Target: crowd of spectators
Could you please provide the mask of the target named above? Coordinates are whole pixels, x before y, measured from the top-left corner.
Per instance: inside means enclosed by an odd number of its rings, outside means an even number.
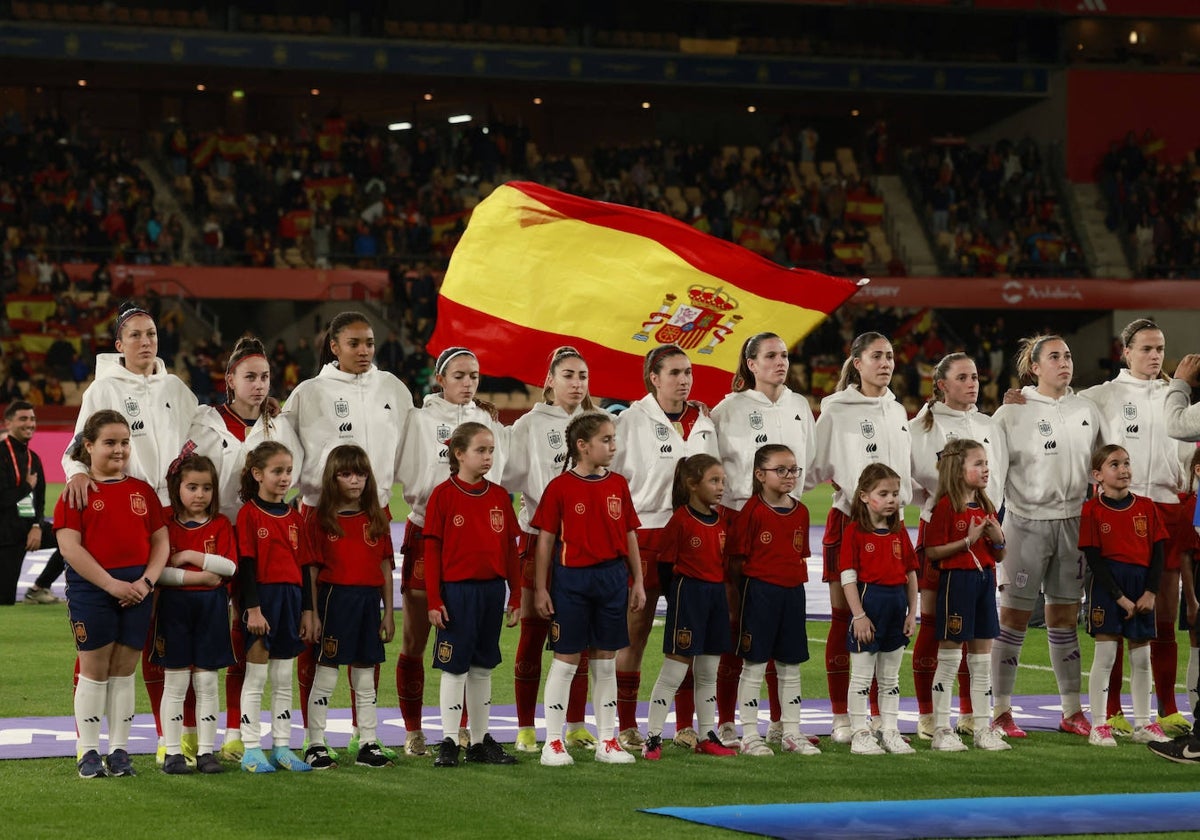
[[[1014,276],[1084,276],[1087,268],[1077,241],[1065,227],[1059,212],[1059,196],[1046,174],[1037,143],[1030,139],[972,146],[960,138],[909,150],[903,159],[918,205],[922,207],[946,274],[971,277]]]
[[[453,128],[398,133],[332,112],[317,124],[303,114],[290,131],[233,136],[172,125],[163,133],[164,162],[183,205],[192,208],[204,241],[197,256],[207,264],[265,266],[387,265],[416,258],[447,258],[465,227],[468,211],[500,180],[529,179],[572,193],[662,211],[784,263],[838,272],[854,271],[871,258],[866,229],[872,220],[855,213],[858,202],[876,199],[853,165],[816,170],[819,136],[814,128],[785,126],[765,148],[748,150],[666,141],[595,149],[574,155],[540,154],[523,126],[496,121]]]
[[[1122,142],[1113,141],[1099,168],[1098,183],[1107,205],[1106,221],[1109,228],[1123,238],[1136,277],[1200,279],[1200,191],[1197,187],[1200,171],[1192,152],[1181,163],[1171,164],[1162,160],[1165,145],[1148,129],[1140,136],[1131,129]]]

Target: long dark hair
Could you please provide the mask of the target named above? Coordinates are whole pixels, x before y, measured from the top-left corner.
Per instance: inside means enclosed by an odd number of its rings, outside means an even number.
[[[326,461],[322,477],[321,492],[317,513],[322,530],[331,535],[344,536],[338,517],[339,491],[337,481],[338,473],[350,472],[365,475],[365,482],[360,504],[361,509],[368,517],[368,536],[374,540],[388,534],[390,523],[380,504],[374,474],[366,452],[358,445],[344,444],[331,450]]]
[[[254,469],[264,470],[268,461],[274,456],[283,453],[292,455],[290,449],[282,443],[275,441],[264,441],[257,446],[247,454],[244,467],[240,479],[239,498],[245,503],[257,498],[259,492],[259,484],[252,474]]]
[[[856,523],[860,529],[868,533],[874,531],[867,504],[861,500],[862,494],[869,494],[881,481],[893,479],[899,482],[901,478],[897,472],[887,465],[880,463],[873,463],[865,467],[860,476],[851,499],[850,519]],[[887,529],[894,534],[903,526],[903,508],[898,508],[897,512],[887,519]]]
[[[457,426],[452,433],[446,443],[450,474],[457,475],[460,465],[456,453],[466,451],[469,447],[472,440],[478,433],[485,432],[491,434],[492,430],[485,425],[474,421],[467,421]]]
[[[108,409],[102,409],[89,416],[80,432],[73,441],[69,453],[70,458],[91,467],[90,456],[84,444],[96,442],[102,428],[107,425],[116,424],[129,428],[128,422],[123,415],[116,411]]]
[[[678,508],[689,502],[693,486],[702,481],[705,474],[714,466],[721,466],[721,461],[712,455],[705,453],[700,453],[679,460],[676,465],[672,486],[672,508]]]
[[[314,373],[318,373],[326,365],[336,361],[336,356],[332,349],[332,344],[346,327],[356,324],[361,323],[371,327],[371,323],[365,315],[356,311],[346,311],[338,314],[331,320],[330,325],[322,339],[318,358],[317,369]]]
[[[564,472],[571,469],[578,461],[578,444],[591,440],[605,423],[615,425],[615,417],[607,411],[580,411],[569,422],[564,433],[567,447],[567,456],[564,466]]]
[[[731,387],[733,392],[741,392],[756,389],[756,379],[748,364],[749,360],[756,357],[760,347],[763,342],[770,339],[780,339],[778,335],[772,332],[761,332],[746,339],[741,348],[738,366],[733,378]]]
[[[879,340],[890,341],[887,337],[877,332],[866,332],[857,336],[853,341],[850,348],[849,354],[842,367],[835,391],[842,391],[851,385],[861,388],[861,375],[859,371],[854,365],[855,360],[860,359],[870,345]]]
[[[212,493],[209,506],[205,513],[211,518],[220,512],[220,493],[218,472],[213,462],[206,456],[194,452],[176,460],[171,465],[167,474],[168,495],[172,509],[177,516],[185,513],[180,494],[184,472],[206,473],[211,477]]]

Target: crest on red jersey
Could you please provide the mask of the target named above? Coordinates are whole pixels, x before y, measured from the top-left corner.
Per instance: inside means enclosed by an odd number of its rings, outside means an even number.
[[[489,511],[489,521],[492,530],[497,533],[502,533],[504,529],[504,517],[503,510],[496,506]]]
[[[453,656],[453,643],[444,640],[437,643],[437,657],[439,662],[443,663],[449,663]]]
[[[215,537],[210,537],[205,539],[204,544],[204,553],[214,554],[217,553],[216,548],[216,541]]]
[[[1107,522],[1102,522],[1100,525],[1100,529],[1101,533],[1107,534],[1111,532],[1112,528],[1111,524]]]
[[[465,517],[460,514],[456,514],[452,519],[453,526],[458,527],[462,527],[465,523]]]
[[[723,529],[719,534],[719,548],[722,553],[725,551],[726,539],[726,533]]]
[[[772,533],[768,531],[764,531],[759,534],[759,540],[763,545],[767,545],[771,543],[773,538]]]
[[[620,496],[615,495],[607,497],[607,510],[610,517],[615,520],[619,521],[622,517],[622,500]]]
[[[1148,534],[1148,518],[1145,514],[1141,514],[1133,516],[1133,522],[1135,534],[1139,537],[1146,537]]]
[[[892,540],[892,554],[895,559],[901,559],[902,555],[902,549],[899,540]]]
[[[413,566],[412,577],[416,580],[424,580],[424,559],[419,559],[414,562]]]
[[[690,547],[694,549],[700,548],[702,541],[700,537],[696,536],[692,536],[689,541]]]
[[[874,553],[876,549],[876,546],[874,542],[868,542],[864,544],[863,549],[866,553]]]
[[[266,539],[269,535],[269,531],[264,527],[260,527],[257,531],[257,537],[260,539]]]
[[[378,545],[379,540],[371,535],[369,522],[363,522],[363,538],[365,543],[369,546],[373,547]]]
[[[298,550],[299,544],[298,527],[294,524],[290,524],[288,528],[289,540],[293,550]]]
[[[334,637],[324,636],[322,640],[322,656],[327,659],[332,659],[336,658],[339,646],[338,640]]]
[[[956,529],[961,532],[965,532],[968,528],[968,522],[964,519],[959,519],[955,524]]]
[[[92,509],[98,512],[103,510],[105,505],[103,499],[95,499],[91,504]]]
[[[574,508],[574,512],[578,515],[583,515],[586,511],[586,506],[581,502],[576,504]]]
[[[805,553],[807,546],[807,532],[803,529],[795,529],[793,536],[793,549],[800,553]]]
[[[139,516],[145,516],[147,513],[147,504],[144,496],[135,493],[130,496],[130,503],[132,511]]]
[[[81,644],[86,643],[88,636],[85,623],[82,621],[76,621],[72,623],[76,643]]]

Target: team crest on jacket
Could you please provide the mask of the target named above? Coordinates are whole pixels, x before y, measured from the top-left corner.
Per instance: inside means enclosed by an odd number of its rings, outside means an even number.
[[[669,438],[669,429],[664,425],[656,423],[655,426],[655,432],[656,438],[660,441],[667,441]]]
[[[1053,433],[1052,425],[1048,420],[1042,419],[1038,421],[1038,430],[1041,435],[1045,437],[1050,437]]]
[[[748,416],[749,422],[752,429],[757,431],[763,429],[763,416],[759,411],[755,410],[750,412]]]
[[[607,511],[610,517],[615,520],[620,520],[622,516],[622,500],[620,496],[615,495],[607,497]]]
[[[139,516],[145,516],[147,513],[147,506],[145,497],[140,494],[132,494],[130,497],[130,503],[132,511]]]
[[[1148,516],[1139,514],[1132,517],[1135,534],[1139,537],[1145,538],[1148,534]]]
[[[666,294],[659,309],[650,313],[641,326],[641,331],[631,336],[635,340],[646,342],[650,340],[652,329],[659,327],[653,334],[654,341],[660,344],[677,344],[684,350],[699,348],[700,353],[709,354],[732,333],[743,317],[732,313],[738,306],[738,302],[721,288],[707,287],[697,284],[687,288],[687,303],[676,303],[679,297],[673,293]]]
[[[875,427],[873,421],[869,419],[860,420],[860,428],[863,438],[870,439],[875,436]]]
[[[324,636],[322,640],[322,656],[327,659],[332,659],[336,658],[338,651],[339,643],[336,638],[328,636]]]
[[[564,442],[564,431],[555,429],[547,431],[547,442],[551,449],[558,449],[562,447]]]
[[[503,510],[498,507],[494,507],[489,512],[489,520],[491,528],[495,533],[502,533],[504,529],[504,519]]]
[[[1126,421],[1136,420],[1138,415],[1137,405],[1130,403],[1126,403],[1123,407],[1123,416]]]
[[[807,540],[807,535],[804,529],[796,529],[794,532],[792,545],[794,550],[799,553],[803,553],[805,551]]]
[[[453,656],[453,643],[444,640],[437,643],[437,653],[438,661],[444,664],[450,662]]]
[[[288,528],[289,540],[293,550],[298,550],[299,545],[298,528],[295,524],[290,524]]]
[[[436,429],[437,440],[439,444],[445,444],[448,440],[451,434],[451,428],[445,424],[439,424]]]
[[[334,409],[335,415],[339,418],[345,418],[349,416],[350,412],[350,406],[347,400],[339,398],[334,401]]]
[[[137,400],[131,396],[127,396],[124,400],[124,406],[127,414],[132,417],[140,416],[140,406]]]

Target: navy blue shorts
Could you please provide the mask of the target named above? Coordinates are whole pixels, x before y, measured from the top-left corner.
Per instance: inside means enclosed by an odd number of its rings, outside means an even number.
[[[321,622],[322,636],[317,659],[318,664],[327,666],[354,665],[372,665],[385,661],[385,648],[380,636],[381,620],[381,595],[379,587],[322,584],[318,592],[317,613]]]
[[[1104,587],[1097,586],[1093,578],[1087,592],[1088,614],[1088,632],[1092,635],[1111,635],[1122,636],[1131,641],[1152,641],[1156,635],[1155,612],[1136,614],[1127,619],[1124,612]],[[1112,576],[1117,585],[1131,600],[1136,601],[1145,591],[1148,568],[1121,562],[1108,561]]]
[[[153,598],[146,598],[141,604],[122,608],[118,600],[82,577],[68,563],[65,576],[68,612],[77,650],[82,651],[96,650],[114,642],[141,651],[146,643],[153,610]],[[127,582],[139,581],[144,575],[144,566],[138,566],[107,570],[112,577]]]
[[[627,614],[629,593],[628,567],[622,557],[602,563],[584,567],[554,566],[551,578],[551,594],[555,612],[551,622],[548,647],[556,653],[573,654],[592,648],[605,651],[617,651],[629,645]]]
[[[806,623],[806,601],[804,585],[784,587],[746,576],[743,581],[741,592],[739,638],[739,655],[748,662],[765,662],[772,659],[785,664],[796,664],[808,661],[809,657]]]
[[[909,639],[902,633],[908,607],[906,585],[894,585],[866,584],[859,582],[858,589],[864,611],[876,629],[872,643],[862,644],[854,638],[852,621],[848,637],[848,650],[852,653],[869,653],[887,652],[906,647]]]
[[[247,627],[245,638],[245,650],[249,651],[256,641],[263,639],[271,659],[289,659],[297,657],[306,646],[301,640],[299,634],[302,606],[302,591],[300,586],[295,584],[258,584],[259,607],[270,628],[266,636],[253,635]]]
[[[729,611],[728,599],[724,582],[707,582],[676,573],[671,582],[672,594],[668,601],[663,647],[664,654],[691,657],[699,655],[718,655],[731,651]]]
[[[995,566],[980,570],[968,570],[956,569],[944,570],[940,573],[937,592],[936,615],[937,639],[946,641],[963,642],[978,639],[995,639],[999,634],[999,627],[996,596],[996,581]]]
[[[224,586],[211,590],[185,590],[164,587],[159,593],[154,622],[153,647],[150,661],[168,670],[193,667],[204,670],[216,670],[230,666],[236,661],[230,629],[228,590]]]
[[[502,578],[483,581],[473,580],[441,583],[442,597],[448,617],[446,628],[437,630],[433,658],[433,667],[455,674],[465,673],[473,666],[490,669],[494,668],[502,661],[499,640],[505,612],[506,583]]]

